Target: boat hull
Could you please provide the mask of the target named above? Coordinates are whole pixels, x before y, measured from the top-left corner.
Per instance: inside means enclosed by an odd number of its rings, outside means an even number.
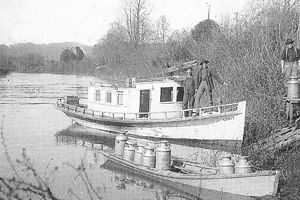
[[[144,120],[130,120],[114,119],[105,117],[93,116],[72,110],[68,109],[65,107],[57,107],[77,123],[84,126],[101,130],[115,132],[126,131],[130,134],[146,137],[180,139],[188,139],[204,141],[206,143],[221,144],[227,146],[240,146],[243,139],[244,124],[245,116],[245,102],[240,102],[239,108],[241,107],[239,112],[226,113],[220,114],[209,114],[199,117],[186,117],[173,120],[152,120],[148,119]]]
[[[100,151],[108,160],[117,164],[120,166],[133,170],[137,173],[143,174],[145,176],[151,177],[158,180],[173,182],[200,188],[219,191],[229,193],[242,195],[259,197],[267,195],[275,195],[277,191],[278,182],[279,178],[279,171],[263,171],[255,173],[243,174],[221,175],[194,174],[192,175],[182,174],[169,171],[163,171],[157,170],[135,165],[132,163],[124,160],[120,157],[114,155],[103,151]]]
[[[177,193],[176,197],[177,196],[182,198],[174,198],[177,199],[198,200],[202,199],[209,200],[214,200],[218,199],[219,200],[223,199],[230,200],[254,200],[258,198],[256,198],[243,195],[228,193],[220,191],[206,189],[192,186],[167,180],[159,179],[154,177],[148,176],[138,172],[131,168],[124,168],[123,166],[119,166],[117,163],[111,162],[108,160],[100,167],[114,172],[114,173],[126,176],[126,180],[132,178],[136,180],[141,181],[145,184],[155,184],[154,188],[159,188],[156,186],[162,186],[167,188],[171,190],[173,194],[169,196],[167,199],[173,199],[172,196]],[[160,198],[165,199],[167,198]]]

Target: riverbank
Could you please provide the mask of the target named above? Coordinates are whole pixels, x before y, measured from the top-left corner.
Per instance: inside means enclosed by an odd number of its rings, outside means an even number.
[[[290,145],[285,148],[278,151],[267,150],[257,152],[252,154],[253,153],[249,153],[250,157],[249,159],[253,167],[260,170],[264,169],[267,170],[280,170],[281,174],[279,182],[278,193],[276,198],[271,198],[269,199],[295,200],[299,200],[300,192],[300,146],[296,145]]]
[[[0,77],[2,75],[6,75],[10,73],[12,71],[5,69],[0,69]]]

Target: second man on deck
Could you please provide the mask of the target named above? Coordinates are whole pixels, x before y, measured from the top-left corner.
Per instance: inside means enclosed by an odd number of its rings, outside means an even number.
[[[209,96],[209,101],[210,105],[213,105],[213,101],[212,92],[214,88],[214,86],[213,77],[218,82],[225,86],[229,86],[226,82],[222,80],[214,69],[209,66],[209,61],[205,60],[202,60],[197,70],[195,70],[194,74],[195,86],[196,90],[195,91],[196,95],[195,100],[195,108],[199,108],[200,106],[200,100],[205,92],[208,92]],[[195,111],[198,112],[195,114],[199,115],[199,110]]]

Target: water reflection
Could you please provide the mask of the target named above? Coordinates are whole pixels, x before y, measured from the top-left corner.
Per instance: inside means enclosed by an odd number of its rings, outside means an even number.
[[[201,200],[197,197],[192,195],[193,194],[188,194],[183,191],[177,190],[170,188],[140,177],[141,176],[136,176],[119,168],[112,163],[108,162],[106,162],[100,167],[106,169],[107,169],[115,173],[115,180],[117,184],[115,188],[120,189],[127,190],[125,189],[129,186],[134,186],[149,191],[153,191],[157,200],[165,200],[178,199],[191,200],[196,199]]]
[[[171,140],[170,144],[172,152],[172,158],[178,160],[182,160],[186,161],[195,162],[206,165],[207,166],[216,167],[221,154],[224,154],[225,151],[208,149],[196,145],[192,143],[185,143],[187,144],[181,143],[179,144]],[[64,140],[69,143],[85,143],[104,144],[112,149],[114,146],[114,139],[116,136],[116,134],[105,132],[98,130],[81,126],[82,125],[74,124],[67,128],[55,134],[61,138],[67,137]],[[133,136],[129,136],[129,140],[134,140],[138,143],[146,145],[146,144],[151,143],[154,145],[160,141],[159,139],[151,138],[146,139],[142,137]],[[81,137],[85,141],[79,141]]]
[[[87,96],[87,88],[89,85],[90,81],[95,81],[99,79],[86,76],[75,76],[71,75],[67,76],[66,75],[48,74],[36,74],[16,73],[12,73],[4,77],[0,78],[0,97],[1,101],[0,104],[51,104],[55,103],[56,99],[62,97],[62,96],[73,95],[79,96],[84,103]]]

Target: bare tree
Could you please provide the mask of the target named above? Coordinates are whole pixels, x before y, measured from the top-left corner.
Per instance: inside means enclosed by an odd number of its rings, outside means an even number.
[[[125,19],[127,31],[130,38],[130,41],[134,43],[136,47],[137,46],[145,41],[146,37],[149,32],[149,16],[151,12],[151,11],[147,5],[147,0],[126,0],[124,8],[123,7]]]
[[[118,21],[113,21],[115,22],[111,23],[110,28],[107,33],[106,38],[111,38],[111,39],[124,42],[129,40],[127,33],[126,27],[125,27]]]
[[[157,38],[159,42],[159,43],[164,44],[165,44],[167,37],[166,39],[169,30],[170,24],[169,20],[167,19],[165,15],[161,15],[156,23],[156,26]]]

